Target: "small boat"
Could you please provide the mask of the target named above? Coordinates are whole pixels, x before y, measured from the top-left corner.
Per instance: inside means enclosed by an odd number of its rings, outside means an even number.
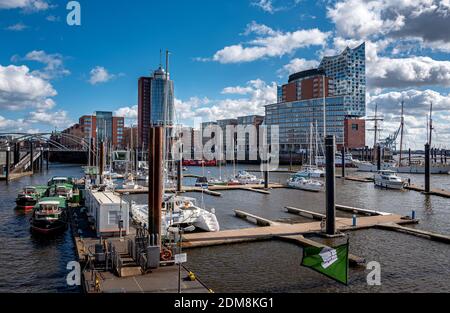
[[[319,192],[323,190],[323,186],[324,186],[322,182],[313,180],[298,176],[293,175],[292,177],[288,179],[287,184],[289,187],[302,190],[315,192]]]
[[[72,178],[68,177],[58,176],[57,176],[50,178],[48,182],[48,186],[59,185],[65,184],[69,184],[73,185],[73,181]]]
[[[73,196],[73,186],[69,184],[60,184],[52,186],[49,189],[49,195],[52,196],[57,197],[61,197],[67,200],[71,200]]]
[[[211,232],[216,232],[221,230],[213,209],[209,211],[196,206],[196,199],[188,197],[184,197],[169,195],[165,195],[162,213],[162,219],[161,224],[163,236],[168,236],[168,227],[189,226],[193,226],[204,231]],[[148,205],[140,205],[132,204],[131,209],[131,216],[134,221],[142,225],[147,225],[148,221]]]
[[[67,227],[67,216],[65,210],[66,204],[66,200],[62,198],[48,197],[40,200],[36,205],[33,210],[32,216],[30,220],[30,227],[31,231],[36,233],[43,234],[53,234],[58,233],[64,231]]]
[[[239,171],[235,178],[240,184],[263,184],[265,180],[257,178],[256,176],[251,174],[246,171]]]
[[[378,171],[377,166],[377,164],[365,161],[359,161],[355,160],[354,163],[356,166],[358,171],[367,172],[376,172]],[[395,161],[384,161],[386,162],[381,162],[381,170],[388,170],[397,171],[397,165]]]
[[[209,184],[207,177],[198,177],[195,184],[196,187],[208,188]]]
[[[17,208],[22,209],[28,210],[33,209],[37,202],[45,193],[47,189],[47,186],[41,186],[37,187],[31,186],[27,186],[19,193],[15,201],[17,206]]]
[[[400,190],[404,188],[405,183],[404,182],[394,171],[388,170],[381,170],[374,174],[374,183],[375,185],[383,188]]]
[[[312,165],[307,165],[303,166],[302,170],[294,174],[296,176],[307,178],[311,178],[312,177],[317,178],[324,177],[325,175],[325,171],[322,169]]]

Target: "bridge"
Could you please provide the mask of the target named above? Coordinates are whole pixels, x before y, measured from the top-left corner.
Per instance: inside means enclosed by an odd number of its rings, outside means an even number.
[[[92,139],[88,139],[60,132],[42,133],[33,133],[33,134],[13,132],[7,133],[0,133],[0,179],[7,182],[24,176],[31,175],[36,171],[42,171],[44,167],[44,158],[46,162],[46,170],[51,162],[63,161],[69,163],[88,164],[90,165],[95,163],[97,159],[97,150]]]

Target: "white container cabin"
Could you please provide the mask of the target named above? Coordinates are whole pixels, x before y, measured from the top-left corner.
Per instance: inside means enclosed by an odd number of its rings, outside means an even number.
[[[122,232],[122,236],[129,234],[129,204],[124,200],[121,201],[121,197],[109,191],[103,191],[87,190],[86,193],[85,203],[88,210],[88,215],[94,224],[96,231],[98,237],[116,237],[120,236],[120,231]],[[124,222],[119,226],[121,220]]]

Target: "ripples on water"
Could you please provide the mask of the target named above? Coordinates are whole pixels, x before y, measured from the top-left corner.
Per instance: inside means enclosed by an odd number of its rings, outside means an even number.
[[[276,241],[260,242],[194,249],[188,251],[188,264],[208,286],[218,292],[403,292],[433,292],[450,291],[450,250],[448,245],[408,235],[372,229],[350,232],[350,252],[368,260],[381,262],[382,286],[367,286],[365,280],[368,272],[363,269],[350,269],[350,283],[348,287],[334,282],[313,271],[300,266],[302,249],[293,244]],[[29,214],[24,214],[13,210],[16,193],[25,185],[45,184],[49,177],[56,175],[81,176],[82,172],[79,166],[53,165],[49,174],[37,175],[14,182],[7,186],[0,182],[0,281],[0,291],[27,292],[42,292],[79,291],[66,286],[65,279],[68,271],[65,267],[67,263],[75,258],[72,240],[68,232],[50,241],[33,238],[29,232]],[[450,199],[424,195],[411,191],[388,191],[374,188],[373,183],[360,183],[336,179],[337,203],[347,205],[407,215],[414,209],[421,222],[415,227],[450,235]],[[202,196],[206,207],[214,207],[222,229],[253,227],[253,225],[234,217],[233,209],[239,208],[273,220],[288,222],[305,222],[309,220],[283,212],[283,207],[289,205],[324,213],[324,193],[310,193],[296,190],[278,189],[271,191],[270,195],[241,191],[222,192],[222,197]],[[450,176],[432,176],[433,187],[442,186],[450,191]],[[218,176],[218,168],[189,168],[188,173]],[[271,181],[285,182],[287,174],[272,174]],[[412,182],[420,185],[423,180],[421,175],[410,175]],[[139,203],[146,202],[146,195],[136,195],[130,197]],[[232,174],[233,168],[229,167],[221,172],[224,177]],[[202,203],[201,193],[186,194],[195,197]],[[326,244],[339,244],[344,239],[337,239]],[[193,184],[195,179],[186,178],[185,184]],[[350,216],[346,213],[337,211],[338,216]],[[241,170],[250,166],[238,166]],[[324,239],[314,238],[320,242]]]

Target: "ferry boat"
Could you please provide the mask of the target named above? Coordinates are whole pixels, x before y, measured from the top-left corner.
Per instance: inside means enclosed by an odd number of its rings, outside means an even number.
[[[374,184],[377,186],[384,188],[400,190],[404,188],[404,182],[394,171],[388,170],[381,170],[374,174]]]
[[[315,192],[319,192],[323,190],[323,183],[319,181],[308,179],[304,177],[294,175],[288,179],[287,184],[289,187],[302,190]]]
[[[15,201],[17,206],[17,208],[22,209],[29,210],[33,209],[39,199],[44,195],[47,190],[47,186],[27,186],[19,193]]]
[[[53,234],[58,233],[64,231],[67,227],[67,216],[65,210],[66,204],[66,200],[62,198],[58,197],[49,197],[43,198],[35,205],[32,216],[30,220],[30,227],[31,231],[36,233],[43,234]]]

